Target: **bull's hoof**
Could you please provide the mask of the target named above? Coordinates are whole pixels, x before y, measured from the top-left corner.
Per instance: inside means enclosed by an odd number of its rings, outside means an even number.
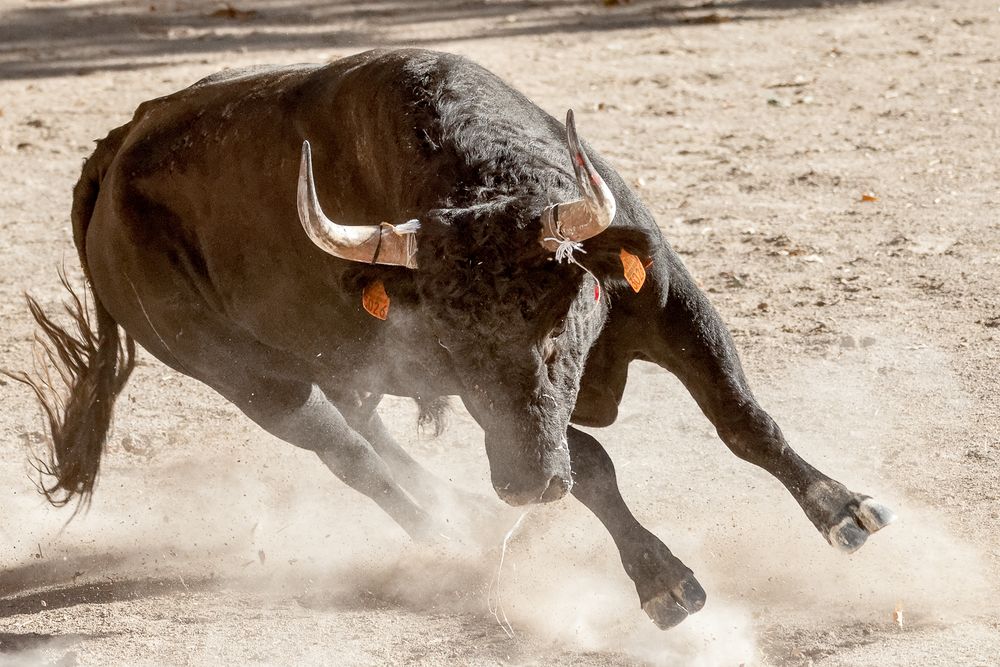
[[[829,531],[828,540],[836,548],[846,553],[852,553],[861,547],[872,533],[876,532],[896,520],[896,515],[887,507],[867,497],[854,509]]]
[[[876,532],[894,522],[897,518],[894,512],[886,506],[870,498],[863,500],[859,507],[857,515],[863,527],[871,533]]]
[[[642,604],[643,610],[660,629],[665,630],[676,626],[690,615],[702,609],[706,601],[706,592],[690,573],[679,584],[669,591],[656,596]]]
[[[665,630],[674,627],[686,619],[689,614],[683,607],[674,600],[671,594],[665,593],[646,602],[642,607],[645,612],[660,629]]]

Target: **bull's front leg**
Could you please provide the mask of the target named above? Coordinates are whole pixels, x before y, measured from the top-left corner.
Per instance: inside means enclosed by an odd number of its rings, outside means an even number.
[[[619,490],[613,463],[601,444],[591,436],[570,426],[567,432],[574,483],[572,494],[579,500],[606,526],[618,549],[626,572],[635,584],[642,608],[661,629],[673,627],[704,606],[706,598],[705,592],[692,573],[658,538],[640,524],[626,505]]]
[[[657,259],[647,301],[636,324],[648,332],[644,338],[643,355],[675,374],[691,393],[722,439],[737,456],[766,470],[783,483],[822,535],[834,546],[849,553],[859,549],[871,534],[892,522],[895,517],[889,509],[865,495],[853,492],[807,463],[789,446],[777,424],[758,404],[749,388],[730,333],[706,297],[696,286],[676,257],[665,251]]]

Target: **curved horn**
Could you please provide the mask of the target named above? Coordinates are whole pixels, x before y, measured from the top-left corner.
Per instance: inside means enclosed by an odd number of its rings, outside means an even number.
[[[361,226],[339,225],[325,216],[318,200],[313,174],[310,143],[305,140],[302,150],[297,196],[297,206],[300,222],[312,242],[326,252],[342,259],[360,262],[402,266],[413,269],[417,268],[416,255],[417,245],[416,232],[419,228],[420,222],[415,220],[396,226],[387,223]]]
[[[570,108],[567,112],[566,121],[567,143],[578,186],[582,195],[581,199],[550,206],[542,214],[543,231],[542,236],[542,243],[547,249],[555,250],[559,242],[548,241],[544,239],[563,239],[580,242],[601,233],[611,225],[616,213],[616,201],[610,189],[594,167],[580,143],[575,124],[573,112]]]

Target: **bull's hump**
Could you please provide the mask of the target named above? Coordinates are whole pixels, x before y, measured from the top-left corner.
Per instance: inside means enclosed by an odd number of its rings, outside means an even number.
[[[320,65],[311,64],[281,65],[255,65],[237,68],[228,68],[205,77],[193,84],[190,88],[195,89],[219,84],[232,83],[252,78],[280,76],[286,73],[292,73],[315,70]]]

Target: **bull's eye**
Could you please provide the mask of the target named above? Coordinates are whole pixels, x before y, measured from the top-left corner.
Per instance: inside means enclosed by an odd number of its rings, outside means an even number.
[[[556,339],[564,332],[566,324],[566,318],[565,316],[558,319],[550,331],[548,336],[544,341],[542,345],[542,357],[547,365],[551,365],[556,359],[558,352],[558,345]]]
[[[566,317],[564,316],[558,320],[550,332],[550,337],[555,338],[559,336],[564,332],[566,325]]]

